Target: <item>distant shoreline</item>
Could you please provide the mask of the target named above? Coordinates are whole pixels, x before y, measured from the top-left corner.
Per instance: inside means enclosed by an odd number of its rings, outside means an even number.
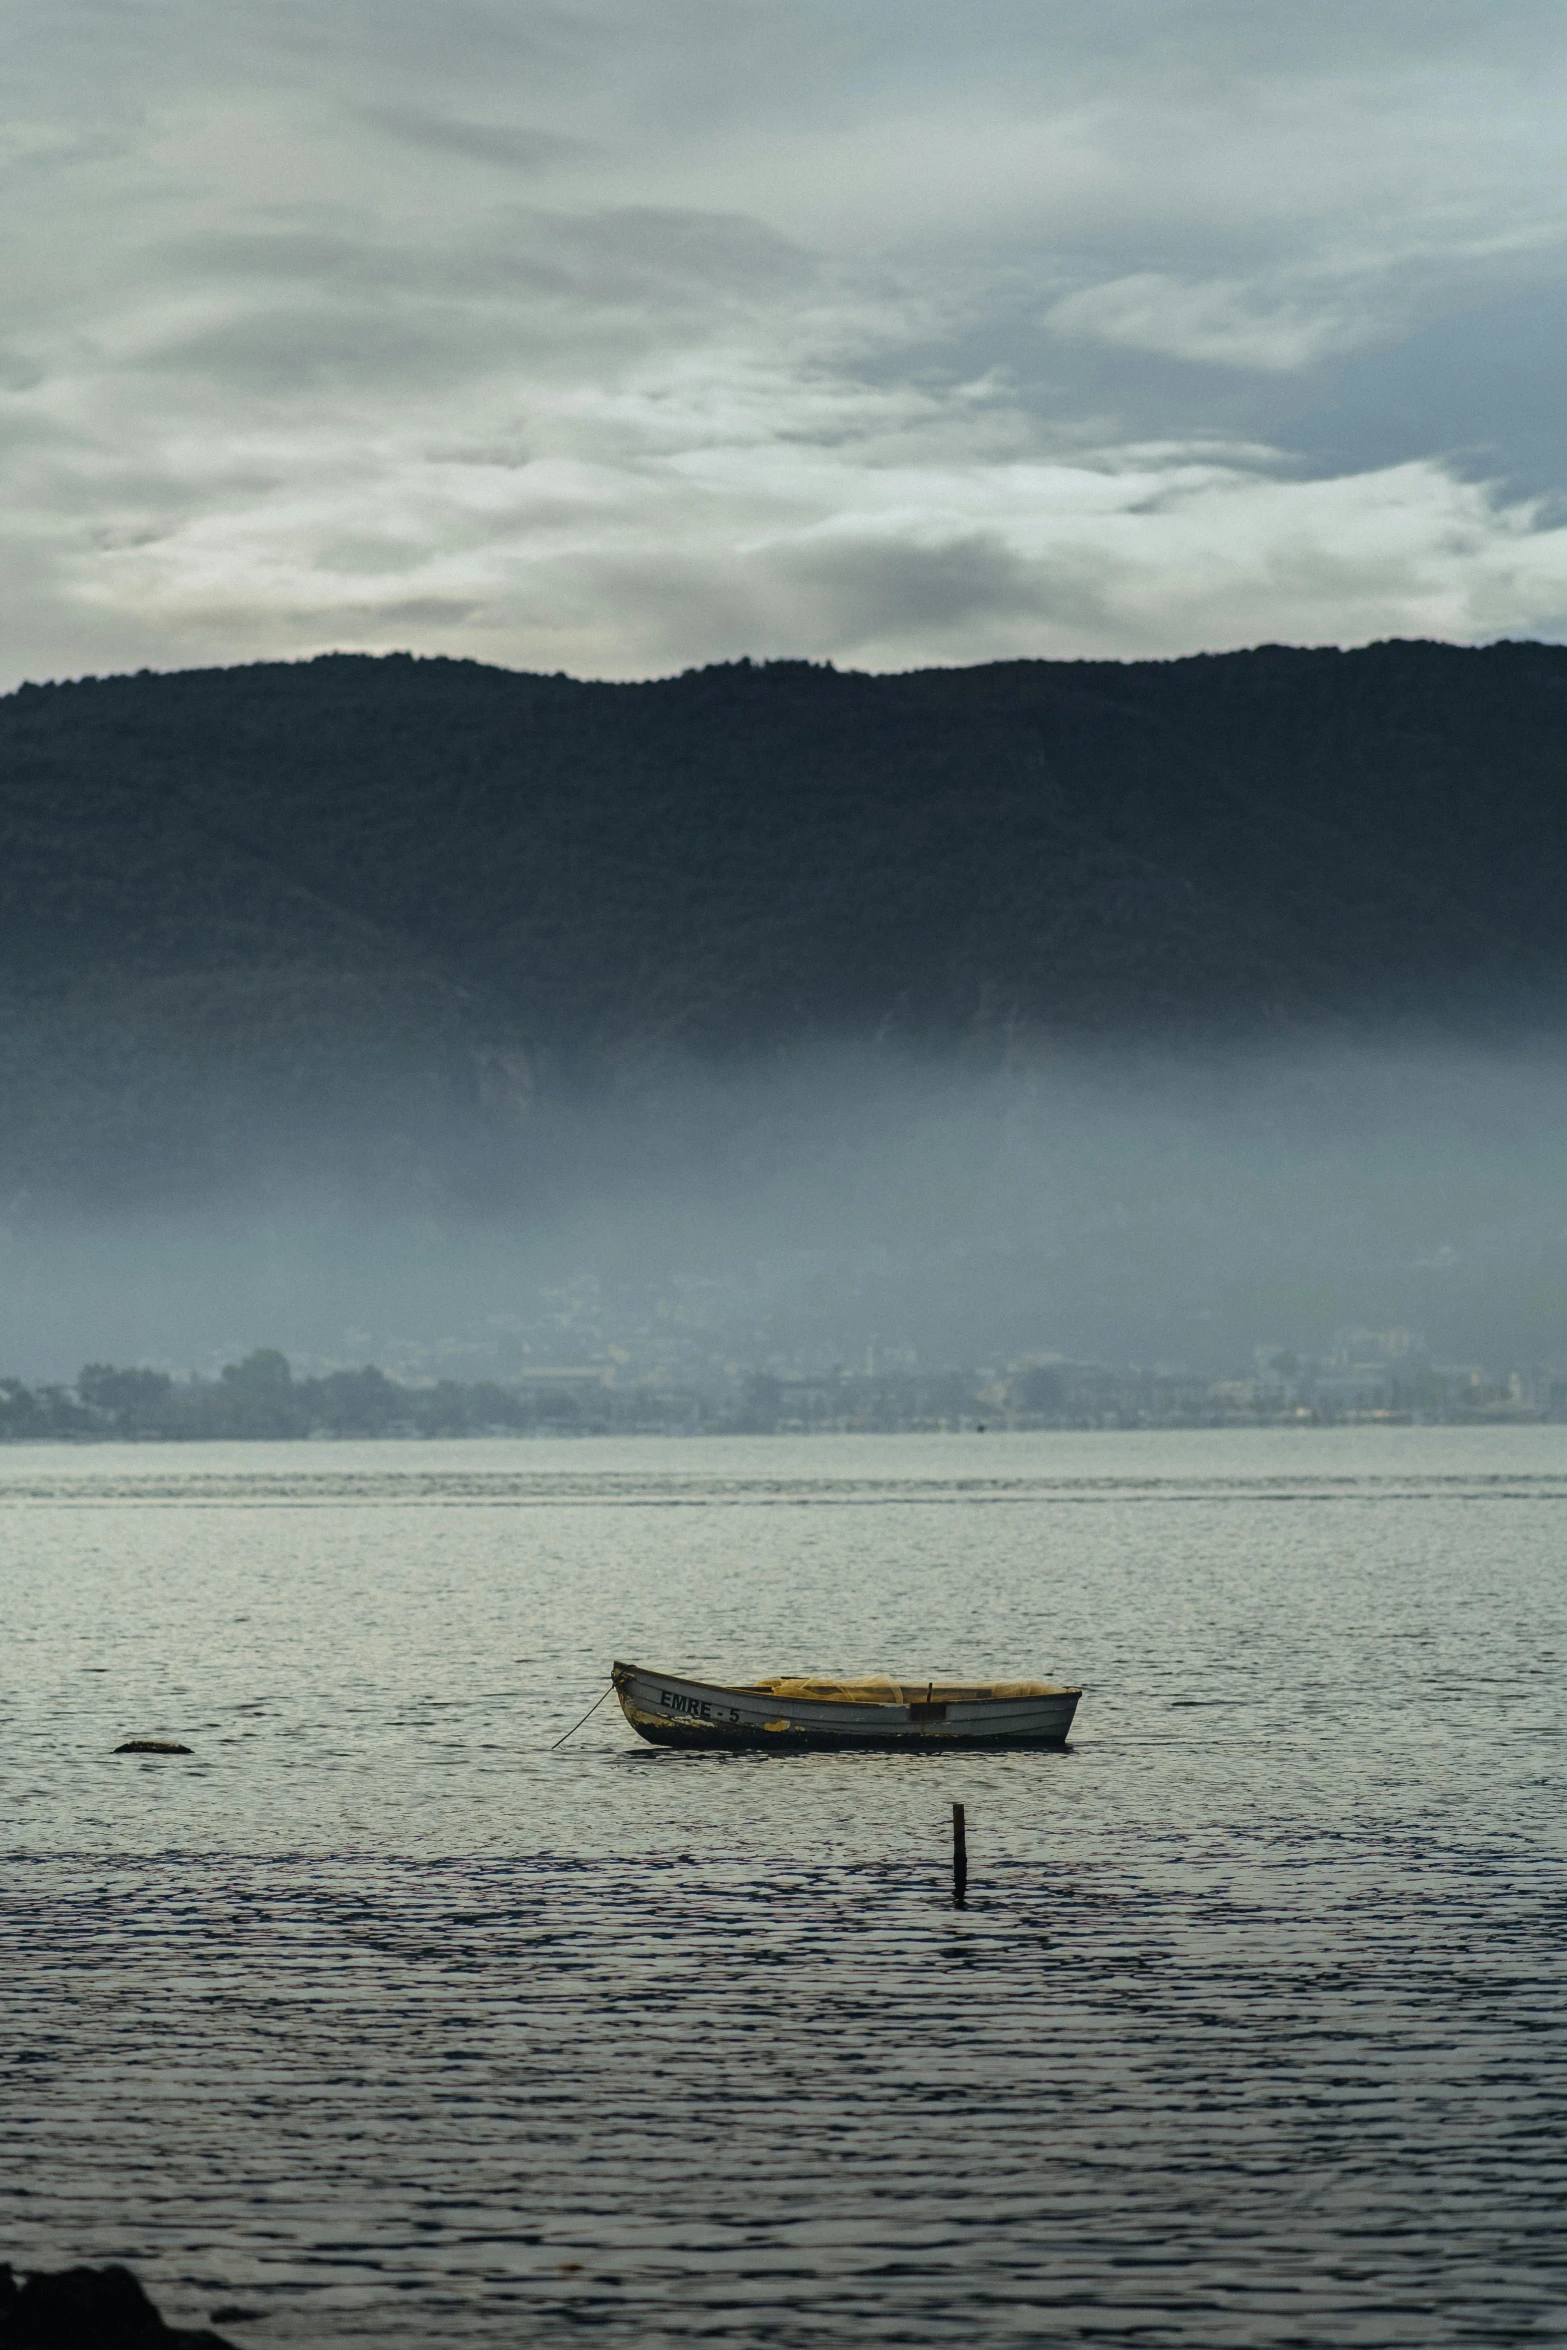
[[[219,1444],[386,1444],[478,1442],[586,1442],[652,1437],[664,1441],[759,1441],[835,1440],[847,1437],[1007,1437],[1111,1435],[1330,1433],[1347,1429],[1470,1428],[1503,1429],[1567,1425],[1567,1414],[1518,1411],[1512,1414],[1429,1416],[1396,1413],[1300,1417],[1124,1421],[881,1426],[852,1425],[762,1429],[712,1425],[665,1426],[649,1424],[457,1428],[282,1432],[250,1430],[174,1432],[98,1430],[0,1434],[0,1448],[37,1447],[90,1449],[113,1445],[186,1447]]]

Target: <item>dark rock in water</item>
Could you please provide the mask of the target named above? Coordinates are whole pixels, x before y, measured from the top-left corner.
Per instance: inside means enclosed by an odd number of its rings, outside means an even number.
[[[186,1755],[194,1752],[191,1748],[178,1742],[147,1739],[132,1739],[121,1744],[113,1751],[118,1754],[136,1753],[141,1754]]]
[[[33,2272],[18,2286],[9,2264],[0,2262],[0,2350],[234,2350],[212,2331],[169,2328],[134,2276],[124,2266],[75,2267],[59,2272]]]

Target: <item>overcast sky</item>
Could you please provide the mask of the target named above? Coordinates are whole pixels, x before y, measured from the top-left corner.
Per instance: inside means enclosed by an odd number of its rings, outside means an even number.
[[[677,0],[11,0],[6,118],[0,680],[391,646],[606,676],[649,675],[720,657],[795,654],[878,668],[1016,655],[1144,655],[1257,642],[1567,633],[1567,28],[1559,7],[1513,0]]]

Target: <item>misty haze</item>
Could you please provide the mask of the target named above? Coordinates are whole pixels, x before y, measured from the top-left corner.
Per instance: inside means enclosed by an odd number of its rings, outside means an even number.
[[[1337,1042],[1308,1047],[1013,1052],[998,1070],[892,1047],[798,1053],[704,1077],[679,1072],[517,1127],[503,1151],[489,1138],[483,1199],[466,1198],[447,1124],[403,1128],[394,1178],[384,1129],[332,1137],[345,1162],[333,1181],[305,1146],[268,1164],[262,1181],[171,1204],[12,1199],[3,1243],[9,1363],[19,1372],[60,1380],[94,1359],[209,1372],[257,1346],[280,1346],[302,1370],[375,1362],[403,1379],[500,1379],[548,1366],[597,1367],[622,1388],[690,1389],[719,1407],[738,1370],[800,1377],[877,1363],[883,1371],[995,1366],[1052,1356],[1220,1375],[1251,1366],[1258,1346],[1328,1357],[1355,1326],[1417,1332],[1431,1360],[1529,1371],[1567,1360],[1567,1069],[1545,1042],[1485,1053],[1459,1044]]]

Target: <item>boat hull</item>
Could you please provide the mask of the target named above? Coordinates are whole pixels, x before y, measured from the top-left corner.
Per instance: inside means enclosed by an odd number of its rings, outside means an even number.
[[[706,1684],[617,1662],[613,1679],[625,1717],[639,1736],[656,1745],[691,1749],[745,1751],[935,1751],[1064,1746],[1081,1692],[1068,1687],[1030,1695],[929,1704],[867,1704],[779,1695],[762,1690]]]

